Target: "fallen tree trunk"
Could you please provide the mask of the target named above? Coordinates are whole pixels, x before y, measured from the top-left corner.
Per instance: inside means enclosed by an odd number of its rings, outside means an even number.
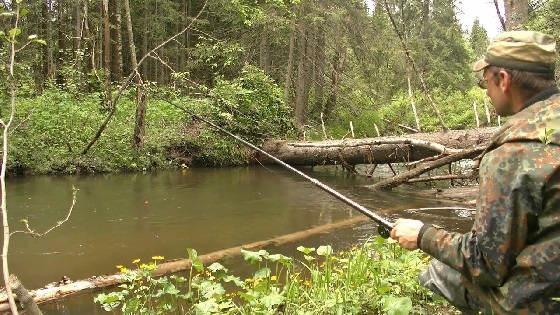
[[[310,236],[348,227],[369,220],[366,216],[361,215],[354,218],[320,226],[303,231],[292,233],[266,240],[217,251],[199,256],[205,266],[225,258],[239,256],[242,249],[247,250],[255,250],[267,246],[276,246],[304,239]],[[120,284],[124,281],[123,273],[104,276],[95,276],[88,279],[62,284],[57,284],[29,292],[35,302],[40,303],[58,299],[73,294],[86,290],[97,289]],[[191,261],[188,259],[177,259],[177,260],[165,262],[157,266],[157,269],[153,271],[153,276],[161,276],[191,269]],[[0,295],[0,312],[4,312],[9,310],[9,306],[7,302],[7,295],[4,293]]]
[[[498,129],[494,127],[472,130],[452,130],[445,133],[441,132],[433,133],[422,133],[407,135],[407,138],[397,137],[390,137],[359,139],[331,140],[314,142],[270,141],[263,146],[264,150],[291,165],[341,165],[403,163],[420,160],[444,153],[456,152],[458,150],[471,148],[489,142],[493,133]],[[255,152],[253,156],[255,161],[264,164],[273,164],[273,161]]]

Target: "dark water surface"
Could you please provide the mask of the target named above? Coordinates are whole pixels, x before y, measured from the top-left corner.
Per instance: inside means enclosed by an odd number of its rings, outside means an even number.
[[[21,218],[27,218],[34,229],[41,232],[65,217],[71,200],[72,184],[79,189],[76,205],[69,221],[43,238],[38,239],[20,234],[12,236],[9,259],[11,272],[17,274],[28,289],[34,289],[67,276],[75,281],[95,275],[116,273],[116,264],[129,265],[135,257],[148,262],[153,255],[164,255],[168,259],[186,257],[186,248],[195,248],[201,254],[299,231],[359,215],[360,214],[303,179],[280,168],[249,167],[223,169],[193,169],[143,174],[129,174],[86,176],[12,178],[8,180],[8,209],[12,231],[19,229]],[[343,171],[334,167],[303,168],[305,173],[322,181],[368,208],[393,218],[404,216],[441,224],[453,230],[466,230],[471,224],[471,219],[451,211],[414,212],[398,210],[410,208],[446,206],[451,204],[412,196],[404,190],[393,192],[371,192],[361,186],[369,183],[365,178],[349,176]],[[369,222],[357,226],[314,237],[299,243],[267,249],[272,252],[294,255],[296,247],[301,244],[317,246],[328,243],[339,249],[361,242],[376,233],[376,225]],[[101,309],[92,304],[93,294],[87,293],[40,306],[46,314],[102,314]],[[235,275],[238,262],[231,261],[229,265]]]

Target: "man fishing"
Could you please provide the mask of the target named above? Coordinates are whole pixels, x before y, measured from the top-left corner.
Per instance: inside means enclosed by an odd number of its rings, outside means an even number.
[[[485,58],[473,64],[473,71],[482,72],[483,78],[479,83],[491,100],[497,114],[510,117],[506,124],[494,135],[491,144],[482,157],[479,169],[479,194],[477,200],[477,210],[472,230],[465,234],[449,232],[417,220],[400,219],[395,222],[391,235],[402,246],[411,250],[419,248],[433,257],[429,267],[419,275],[420,283],[447,299],[464,313],[507,314],[560,314],[560,228],[560,93],[554,79],[557,46],[551,37],[537,32],[518,31],[501,33],[490,43]]]

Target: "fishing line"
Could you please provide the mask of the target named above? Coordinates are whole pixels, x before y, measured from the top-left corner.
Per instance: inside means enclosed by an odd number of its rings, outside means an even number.
[[[233,138],[239,142],[266,156],[282,166],[306,179],[333,196],[354,208],[374,221],[378,223],[378,233],[385,238],[389,237],[390,230],[393,228],[393,224],[386,219],[378,215],[361,205],[345,196],[318,180],[309,176],[297,169],[284,162],[260,148],[208,120],[201,117],[193,112],[166,99],[161,97],[157,97],[161,100],[164,101],[190,115],[194,118],[203,122],[209,125],[215,129]]]

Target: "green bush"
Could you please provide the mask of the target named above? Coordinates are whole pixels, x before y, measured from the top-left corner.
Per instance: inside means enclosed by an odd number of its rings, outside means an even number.
[[[385,240],[379,236],[357,248],[335,254],[329,245],[316,248],[297,247],[302,254],[300,263],[295,263],[296,259],[277,254],[273,255],[262,249],[256,252],[241,250],[244,259],[256,268],[252,277],[244,280],[229,274],[227,269],[217,262],[205,268],[198,257],[196,251],[189,249],[188,254],[193,267],[187,277],[174,276],[157,278],[152,277],[151,272],[158,266],[154,263],[141,265],[138,258],[133,261],[139,269],[131,271],[117,265],[124,274],[125,281],[116,292],[98,294],[94,301],[108,311],[120,310],[123,314],[163,314],[171,312],[178,314],[378,314],[421,314],[446,309],[448,313],[454,310],[443,300],[418,284],[417,275],[427,264],[427,258],[419,251],[408,251],[403,249],[393,240]],[[156,256],[152,259],[163,258]]]

